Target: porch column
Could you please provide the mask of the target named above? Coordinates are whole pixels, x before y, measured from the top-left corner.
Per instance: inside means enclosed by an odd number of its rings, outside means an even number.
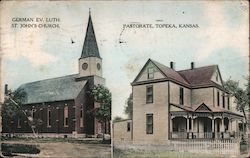
[[[224,118],[222,118],[222,121],[221,132],[225,132],[224,123]]]
[[[230,122],[231,121],[230,126],[230,130],[232,133],[233,129],[233,120],[231,118]]]
[[[194,132],[194,120],[192,116],[191,121],[191,132]]]
[[[241,120],[242,124],[243,135],[245,133],[244,120]]]
[[[187,127],[186,125],[187,135],[187,139],[189,139],[189,117],[187,115],[187,120],[186,118],[187,121],[186,123]]]
[[[172,127],[172,123],[173,121],[171,116],[170,118],[170,127],[169,125],[170,130],[170,134],[172,134],[172,129],[173,131]]]
[[[213,117],[212,120],[212,138],[215,138],[215,134],[214,121],[215,121]]]

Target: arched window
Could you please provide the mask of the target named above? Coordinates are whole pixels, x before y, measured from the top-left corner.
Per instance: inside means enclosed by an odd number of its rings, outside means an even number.
[[[64,127],[68,127],[68,106],[65,106],[64,109]]]

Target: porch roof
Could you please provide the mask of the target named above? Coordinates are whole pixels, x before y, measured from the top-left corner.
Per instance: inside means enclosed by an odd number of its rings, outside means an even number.
[[[229,110],[220,108],[220,107],[207,106],[205,103],[200,103],[202,104],[193,105],[192,107],[184,105],[170,104],[172,105],[179,108],[184,110],[188,112],[197,113],[226,113],[239,116],[242,117],[244,116],[241,113],[237,112],[233,112]]]

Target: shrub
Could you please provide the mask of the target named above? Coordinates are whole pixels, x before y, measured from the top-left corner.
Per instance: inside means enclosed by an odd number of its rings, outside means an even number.
[[[12,144],[2,143],[1,146],[2,152],[4,156],[11,156],[15,155],[12,153],[19,153],[28,154],[26,153],[31,154],[36,154],[40,153],[40,151],[35,145],[21,144]]]

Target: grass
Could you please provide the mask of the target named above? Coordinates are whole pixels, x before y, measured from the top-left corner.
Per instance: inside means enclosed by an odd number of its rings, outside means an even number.
[[[6,137],[2,137],[1,140],[2,141],[22,141],[37,142],[41,143],[45,142],[43,143],[52,142],[65,142],[81,144],[110,144],[111,141],[110,140],[94,139],[85,139],[69,138],[31,138],[15,137],[10,138]]]
[[[204,154],[202,153],[198,154],[186,152],[168,151],[154,151],[136,150],[126,150],[114,149],[113,157],[116,158],[152,158],[152,157],[157,158],[202,158],[221,158],[225,157],[221,155],[208,154]]]

